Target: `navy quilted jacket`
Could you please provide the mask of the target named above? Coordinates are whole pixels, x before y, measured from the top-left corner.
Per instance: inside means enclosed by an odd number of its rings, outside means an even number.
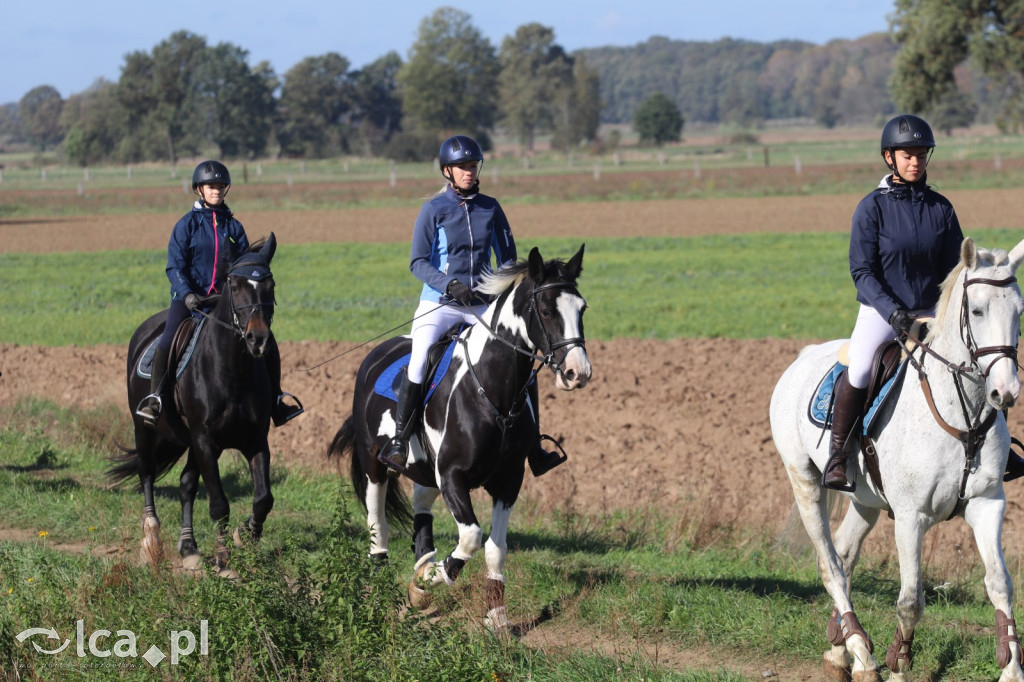
[[[223,205],[214,210],[196,201],[194,208],[176,223],[169,241],[166,272],[171,284],[171,300],[181,300],[190,292],[202,296],[214,293],[226,277],[227,273],[217,270],[248,251],[249,243],[242,224],[234,218],[229,208]]]
[[[959,261],[960,249],[964,238],[954,208],[945,197],[927,187],[924,180],[911,185],[892,183],[891,175],[883,178],[878,187],[859,202],[853,217],[849,253],[850,272],[857,289],[857,301],[873,307],[886,321],[897,307],[907,311],[932,310],[938,301],[940,284]]]

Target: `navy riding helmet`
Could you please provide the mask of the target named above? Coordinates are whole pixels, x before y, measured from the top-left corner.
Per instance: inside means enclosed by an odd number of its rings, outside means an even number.
[[[455,135],[445,140],[441,145],[438,156],[439,166],[443,174],[445,167],[471,161],[483,162],[484,158],[480,145],[471,137],[464,135]]]

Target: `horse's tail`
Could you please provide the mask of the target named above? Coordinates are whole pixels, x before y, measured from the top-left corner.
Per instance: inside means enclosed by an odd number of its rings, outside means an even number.
[[[354,418],[351,414],[340,427],[327,450],[327,457],[350,455],[350,479],[356,496],[362,506],[366,509],[366,496],[368,481],[363,464],[363,453],[358,451],[358,441]],[[412,529],[413,517],[410,501],[397,480],[391,480],[387,486],[385,502],[385,514],[389,522],[404,529]],[[365,453],[368,457],[371,453]]]
[[[139,472],[139,453],[137,449],[125,447],[115,441],[116,446],[122,453],[112,455],[107,459],[114,465],[104,473],[115,485],[130,478],[137,477]],[[158,463],[153,480],[158,480],[170,470],[178,460],[179,456]]]
[[[784,551],[791,555],[801,554],[812,549],[811,541],[800,516],[798,504],[794,503],[791,509],[786,523],[774,543],[774,547]],[[835,519],[842,508],[843,497],[837,491],[829,489],[826,493],[826,506],[829,519]]]

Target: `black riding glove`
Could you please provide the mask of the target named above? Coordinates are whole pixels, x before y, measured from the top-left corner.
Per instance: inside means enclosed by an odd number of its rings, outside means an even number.
[[[888,323],[900,336],[905,336],[909,335],[914,319],[904,310],[898,308],[889,316]]]
[[[470,306],[474,297],[472,290],[464,284],[458,280],[454,280],[447,286],[447,295],[453,300],[464,306]]]
[[[188,293],[184,298],[184,303],[187,309],[191,311],[195,311],[200,305],[200,300],[199,296],[193,293]]]

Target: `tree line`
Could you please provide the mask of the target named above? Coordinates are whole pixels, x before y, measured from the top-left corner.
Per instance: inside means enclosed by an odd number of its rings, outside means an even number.
[[[250,67],[246,49],[226,42],[210,46],[202,35],[177,31],[150,50],[127,54],[116,82],[101,79],[65,100],[51,85],[34,87],[16,104],[0,107],[0,148],[20,140],[39,150],[58,149],[68,160],[83,165],[109,161],[175,160],[215,150],[223,158],[256,158],[272,153],[299,159],[354,154],[415,161],[433,157],[440,138],[458,132],[476,136],[487,149],[496,128],[514,137],[527,152],[541,134],[549,137],[554,148],[566,150],[596,142],[600,123],[633,123],[643,139],[659,143],[678,139],[685,120],[755,128],[772,119],[811,119],[824,126],[875,123],[899,109],[925,114],[941,130],[979,120],[996,122],[1003,130],[1017,130],[1024,115],[1024,19],[1013,0],[929,2],[925,0],[896,0],[891,31],[819,45],[797,41],[758,43],[727,38],[712,42],[676,41],[657,36],[635,46],[593,48],[567,53],[555,40],[554,30],[538,23],[523,24],[496,47],[473,25],[469,14],[444,6],[422,20],[406,61],[393,51],[357,70],[338,52],[305,58],[279,77],[266,61]]]

